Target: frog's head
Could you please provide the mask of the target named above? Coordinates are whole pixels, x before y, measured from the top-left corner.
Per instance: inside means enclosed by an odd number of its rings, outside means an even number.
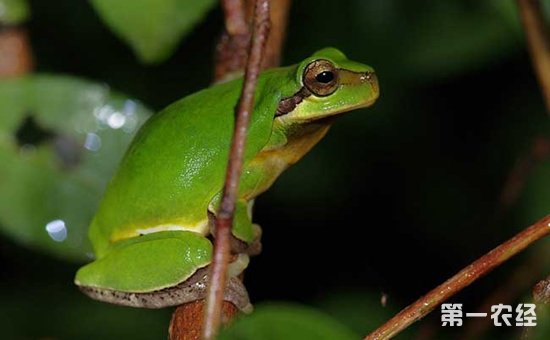
[[[284,125],[298,123],[310,122],[359,108],[370,106],[375,102],[379,95],[378,81],[373,69],[369,66],[349,60],[342,52],[334,48],[325,48],[315,53],[298,65],[296,73],[296,80],[299,90],[291,96],[283,99],[279,104],[276,116]]]

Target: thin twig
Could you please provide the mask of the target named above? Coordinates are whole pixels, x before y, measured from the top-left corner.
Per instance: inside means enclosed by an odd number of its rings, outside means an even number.
[[[547,254],[546,250],[540,247],[534,249],[535,251],[531,253],[527,259],[509,275],[507,279],[500,283],[482,303],[476,308],[475,312],[482,312],[490,310],[491,306],[500,303],[512,302],[525,292],[532,284],[535,279],[540,276],[542,272],[550,262],[546,260]],[[466,323],[461,338],[464,339],[470,339],[481,338],[484,332],[493,324],[491,319],[481,318],[475,318]]]
[[[246,135],[251,114],[253,110],[255,88],[260,69],[263,53],[269,30],[269,0],[256,0],[255,21],[243,87],[236,113],[236,119],[222,199],[216,221],[216,234],[214,248],[213,261],[211,265],[210,279],[206,304],[205,322],[203,332],[203,339],[213,339],[217,333],[220,325],[223,296],[226,281],[230,247],[230,234],[234,215],[235,205],[244,156]]]
[[[282,48],[285,38],[289,12],[292,0],[270,0],[270,20],[271,24],[270,29],[270,33],[267,40],[266,46],[262,60],[262,64],[261,68],[264,69],[271,68],[279,66],[281,57]],[[245,10],[249,16],[252,16],[254,11],[254,0],[245,0],[246,6]]]
[[[241,0],[235,6],[235,0],[221,0],[225,16],[225,32],[220,38],[216,52],[215,80],[224,79],[228,74],[245,70],[250,36],[248,31],[244,33],[242,29],[233,29],[228,27],[238,25],[228,21],[239,20],[234,18],[242,18],[244,9],[247,31],[254,13],[254,0],[247,0],[244,6]],[[195,340],[200,338],[204,317],[204,300],[180,306],[174,311],[170,324],[170,340]],[[286,19],[290,4],[290,0],[272,0],[270,4],[270,10],[271,26],[262,63],[262,69],[278,66],[278,60],[281,52],[283,37],[286,30]],[[232,319],[237,311],[230,302],[224,301],[222,316],[222,323]],[[228,30],[234,31],[235,35],[228,34]]]
[[[528,45],[532,61],[546,104],[547,112],[550,113],[550,34],[547,27],[544,23],[543,12],[538,0],[517,0],[526,36],[528,41]]]
[[[255,0],[222,0],[222,4],[226,18],[225,21],[225,30],[220,39],[217,45],[216,51],[215,80],[220,81],[229,78],[233,75],[241,73],[245,68],[248,56],[247,52],[249,48],[250,32],[246,23],[250,21],[248,18],[253,17],[254,11]],[[265,69],[279,66],[282,48],[285,36],[289,10],[290,10],[291,0],[271,0],[270,9],[270,17],[271,21],[270,34],[267,41],[261,68]]]
[[[444,301],[486,274],[499,265],[531,244],[545,236],[550,234],[550,214],[504,243],[497,247],[474,262],[415,302],[404,309],[376,330],[364,338],[367,339],[386,339],[394,336],[413,323],[422,318],[433,310]]]
[[[272,4],[270,9],[271,27],[262,64],[262,69],[270,68],[278,66],[280,63],[282,47],[285,39],[289,12],[291,4],[291,0],[272,0]]]

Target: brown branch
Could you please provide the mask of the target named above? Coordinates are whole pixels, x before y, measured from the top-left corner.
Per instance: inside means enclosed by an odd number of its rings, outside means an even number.
[[[248,23],[253,16],[255,3],[254,0],[222,0],[225,16],[225,29],[218,43],[216,50],[215,81],[219,81],[238,73],[242,72],[245,68],[248,56],[247,52],[250,40],[250,31]],[[282,47],[284,40],[291,0],[271,0],[270,13],[271,22],[270,33],[267,41],[263,59],[261,69],[271,68],[279,65]]]
[[[221,0],[222,6],[224,10],[225,22],[225,29],[220,38],[216,47],[214,77],[215,81],[220,81],[233,74],[244,70],[246,65],[248,48],[250,40],[250,29],[248,23],[245,7],[244,0]]]
[[[231,36],[241,35],[244,34],[249,34],[249,27],[247,23],[245,10],[243,0],[221,0],[222,6],[224,11],[225,23],[225,29],[227,33]]]
[[[254,0],[247,0],[245,5],[242,0],[221,0],[225,16],[225,31],[218,44],[216,53],[215,80],[221,80],[230,73],[244,70],[246,65],[248,47],[250,38],[249,25],[254,14]],[[262,64],[262,68],[278,66],[278,61],[285,31],[287,14],[290,6],[290,0],[272,0],[270,7],[271,27]],[[170,339],[200,339],[204,310],[204,299],[199,302],[183,305],[176,309],[170,322]],[[230,320],[236,313],[226,313],[224,308],[222,320]],[[243,20],[247,27],[242,25]],[[277,60],[277,64],[272,63]],[[224,306],[228,303],[224,301]]]
[[[285,39],[288,19],[288,15],[290,8],[291,0],[271,0],[272,4],[270,10],[271,25],[270,32],[267,42],[263,60],[262,63],[262,69],[270,68],[278,66],[280,63],[282,47]]]
[[[507,280],[502,283],[492,291],[490,295],[476,308],[476,312],[482,312],[490,310],[491,306],[500,303],[512,302],[525,292],[541,274],[545,267],[548,261],[544,261],[546,254],[546,250],[541,248],[536,248],[537,251],[533,252],[526,261],[516,268],[512,274],[508,276]],[[484,318],[476,318],[471,320],[466,324],[461,338],[466,339],[470,339],[481,338],[483,333],[492,325],[492,320]]]
[[[366,337],[364,339],[386,339],[394,336],[413,323],[424,317],[444,301],[489,272],[496,267],[534,242],[549,234],[550,234],[550,214],[504,243],[497,247],[474,262],[415,302],[404,309],[380,327]]]
[[[538,0],[517,0],[525,32],[532,61],[546,104],[547,112],[550,113],[550,34],[547,27],[544,23],[543,12]]]
[[[270,32],[267,42],[262,63],[262,69],[265,69],[279,66],[280,62],[282,48],[285,37],[289,11],[291,4],[291,0],[270,0],[270,17],[271,21]],[[254,8],[254,0],[245,0],[247,5],[246,10],[249,17],[253,16]]]
[[[30,73],[33,67],[33,63],[30,45],[28,39],[27,33],[23,28],[17,27],[0,27],[0,78],[12,77]]]
[[[236,111],[236,119],[222,198],[216,221],[216,235],[214,245],[213,261],[211,266],[203,334],[203,339],[213,339],[219,330],[223,297],[227,275],[227,267],[229,259],[231,228],[233,221],[236,200],[244,155],[246,136],[250,118],[253,108],[256,82],[259,75],[263,52],[269,31],[269,0],[257,0],[255,12],[255,22],[242,91]]]
[[[169,329],[169,340],[195,340],[200,339],[202,332],[202,327],[204,320],[204,304],[202,299],[179,306],[173,313]],[[222,319],[232,319],[238,312],[237,307],[230,302],[224,301],[222,308]]]

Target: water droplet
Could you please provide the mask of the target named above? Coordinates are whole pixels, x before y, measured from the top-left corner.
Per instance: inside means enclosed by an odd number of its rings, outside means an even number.
[[[134,115],[137,109],[137,104],[135,101],[127,99],[124,103],[123,111],[125,115]]]
[[[126,122],[123,128],[123,131],[126,133],[133,133],[137,127],[138,123],[138,119],[137,119],[136,115],[130,115],[126,117]]]
[[[49,235],[53,240],[57,242],[61,242],[65,240],[67,237],[67,229],[64,221],[57,219],[59,220],[54,220],[48,223],[45,228]]]
[[[126,119],[124,124],[123,131],[127,133],[131,133],[136,129],[138,122],[137,113],[136,115],[137,109],[137,104],[135,101],[131,100],[126,100],[124,104],[123,111],[124,114]]]
[[[112,128],[114,129],[118,129],[122,127],[125,124],[126,120],[126,116],[121,113],[117,111],[116,111],[110,115],[107,121],[108,125]]]
[[[101,147],[101,139],[97,134],[93,133],[87,133],[86,138],[84,143],[84,147],[88,150],[93,151],[98,151]]]
[[[101,123],[105,124],[111,115],[113,114],[114,110],[110,105],[104,105],[94,110],[94,115],[99,121]]]

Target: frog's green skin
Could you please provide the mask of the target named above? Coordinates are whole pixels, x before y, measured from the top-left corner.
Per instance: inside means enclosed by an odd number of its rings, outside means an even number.
[[[125,155],[116,174],[109,184],[90,229],[89,235],[94,247],[97,260],[81,269],[74,281],[96,299],[134,306],[157,307],[182,303],[181,299],[154,306],[126,301],[122,295],[139,293],[147,299],[160,292],[185,283],[193,274],[210,263],[211,243],[206,237],[210,230],[208,214],[216,214],[222,189],[234,122],[234,109],[241,91],[242,79],[216,85],[183,98],[153,117],[143,126]],[[348,60],[339,50],[327,48],[317,52],[297,65],[263,71],[257,80],[254,109],[249,127],[233,230],[234,238],[250,245],[259,234],[251,221],[251,208],[254,198],[269,188],[282,171],[298,160],[325,135],[332,121],[329,117],[354,109],[371,105],[378,97],[378,83],[371,67]],[[330,84],[320,83],[313,76],[332,64],[335,78]],[[330,87],[330,93],[323,92],[325,85]],[[104,298],[101,293],[109,292],[109,298]]]

